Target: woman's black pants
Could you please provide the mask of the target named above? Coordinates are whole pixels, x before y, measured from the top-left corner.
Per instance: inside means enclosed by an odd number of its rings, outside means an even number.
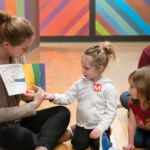
[[[34,150],[36,146],[41,146],[45,147],[49,150],[51,150],[55,144],[56,142],[62,135],[65,132],[70,120],[70,112],[66,107],[60,106],[55,106],[57,107],[53,107],[43,110],[37,111],[36,115],[28,117],[21,119],[21,125],[19,126],[12,127],[0,128],[0,149],[9,150]]]

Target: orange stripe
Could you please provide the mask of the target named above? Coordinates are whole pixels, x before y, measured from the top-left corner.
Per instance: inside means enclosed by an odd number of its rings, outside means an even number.
[[[49,4],[40,14],[40,23],[51,13],[62,0],[53,0],[53,1],[49,3]]]
[[[72,28],[67,32],[65,36],[72,36],[76,35],[77,32],[89,21],[89,10],[77,23],[72,27],[74,28]]]
[[[16,0],[5,0],[6,4],[6,11],[11,11],[12,13],[12,15],[16,15]]]
[[[59,16],[59,20],[60,22],[54,25],[56,26],[47,34],[50,36],[56,36],[69,22],[72,18],[74,18],[77,13],[90,1],[88,0],[81,0],[83,1],[80,0],[78,4],[72,9],[71,10],[70,12],[68,11],[66,16],[65,17],[64,16],[62,20],[61,17],[62,19],[62,15]],[[61,21],[60,20],[61,18]]]
[[[138,1],[136,0],[133,1],[143,10],[143,13],[144,11],[146,15],[150,17],[150,8],[147,6],[149,5],[147,5],[141,0]]]

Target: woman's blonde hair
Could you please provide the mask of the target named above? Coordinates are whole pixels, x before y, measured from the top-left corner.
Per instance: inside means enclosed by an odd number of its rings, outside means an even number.
[[[84,53],[86,55],[88,55],[92,57],[93,58],[91,63],[93,63],[91,64],[97,68],[100,66],[104,66],[103,72],[104,71],[108,64],[110,58],[116,59],[115,52],[114,53],[114,48],[108,41],[104,41],[106,42],[101,43],[98,45],[93,46],[88,48]]]
[[[148,103],[150,99],[150,67],[145,67],[138,69],[134,71],[129,75],[128,81],[128,83],[131,79],[133,83],[137,90],[137,92],[138,96],[142,96],[144,99],[144,101],[145,99]],[[130,102],[135,105],[138,101],[138,99],[133,99],[131,96],[130,98]]]
[[[12,16],[10,12],[0,11],[0,44],[2,44],[4,42],[9,42],[12,46],[16,46],[21,44],[26,40],[32,38],[34,34],[34,30],[32,26],[25,18],[16,16]]]

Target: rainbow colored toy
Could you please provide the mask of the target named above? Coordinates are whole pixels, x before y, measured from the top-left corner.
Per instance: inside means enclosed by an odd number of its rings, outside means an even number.
[[[27,87],[29,90],[33,90],[35,89],[31,86],[34,85],[35,85],[42,88],[45,92],[46,91],[46,87],[45,76],[45,64],[24,64],[22,65],[23,67],[24,73],[27,86]]]

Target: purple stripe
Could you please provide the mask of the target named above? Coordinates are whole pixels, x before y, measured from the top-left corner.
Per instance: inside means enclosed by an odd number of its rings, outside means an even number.
[[[76,34],[75,36],[81,36],[85,35],[85,32],[86,34],[89,29],[89,20]]]
[[[6,10],[5,5],[5,0],[0,0],[0,10]]]
[[[146,4],[150,7],[150,0],[143,0]]]
[[[96,35],[99,36],[100,34],[100,32],[99,34],[96,30]]]
[[[40,32],[55,18],[61,11],[70,1],[71,0],[64,0],[60,3],[59,4],[45,19],[40,23]]]
[[[84,6],[80,12],[78,12],[78,13],[75,17],[71,19],[69,23],[56,35],[61,36],[62,36],[66,34],[74,25],[78,22],[89,9],[89,3],[86,3],[88,4]]]
[[[40,13],[48,6],[51,1],[54,1],[52,0],[44,0],[40,5]]]
[[[45,64],[39,64],[40,72],[40,76],[41,74],[40,78],[40,82],[41,88],[45,91],[46,91],[46,87],[45,76]]]
[[[25,0],[25,18],[30,22],[31,21],[30,14],[30,0]]]

